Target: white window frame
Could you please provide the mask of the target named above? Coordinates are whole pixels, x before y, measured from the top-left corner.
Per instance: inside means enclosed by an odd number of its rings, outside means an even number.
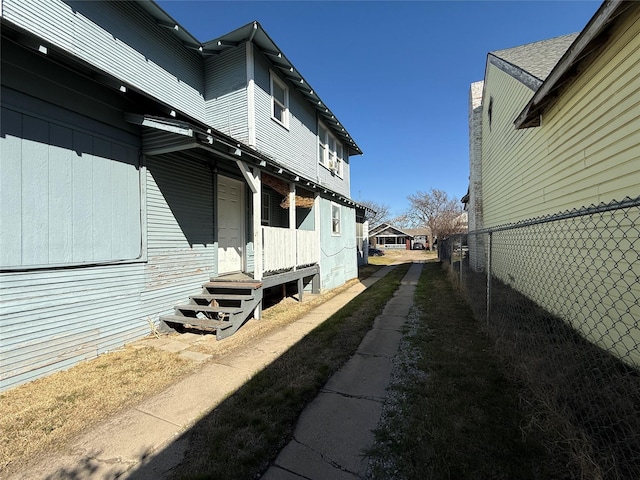
[[[331,226],[332,236],[341,236],[341,207],[338,203],[331,202]],[[334,213],[337,213],[337,216],[334,216]]]
[[[318,131],[318,161],[322,166],[335,173],[338,177],[343,178],[344,152],[344,147],[337,137],[331,133],[329,129],[321,122],[319,122]],[[334,165],[334,169],[331,168],[332,161]]]
[[[273,71],[270,71],[270,81],[271,103],[271,117],[273,120],[287,129],[289,128],[289,87],[281,80],[277,76]],[[274,84],[281,88],[284,92],[284,104],[274,96]],[[276,103],[282,110],[282,118],[276,117]]]

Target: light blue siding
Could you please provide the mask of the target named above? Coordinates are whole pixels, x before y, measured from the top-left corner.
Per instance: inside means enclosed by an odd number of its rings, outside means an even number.
[[[122,144],[103,136],[110,130],[104,125],[100,134],[83,130],[84,119],[80,115],[75,118],[76,128],[61,125],[56,118],[45,119],[26,112],[15,110],[5,103],[2,107],[2,132],[0,143],[3,152],[0,167],[0,175],[3,179],[0,200],[3,206],[0,219],[1,267],[6,268],[19,268],[140,259],[142,255],[141,249],[140,186],[137,143]],[[32,106],[36,112],[39,103],[34,100]],[[6,210],[5,205],[11,205],[15,210]]]
[[[320,236],[321,258],[320,263],[321,289],[332,289],[344,284],[345,282],[358,276],[355,219],[355,209],[341,204],[341,235],[333,235],[331,223],[331,208],[333,203],[329,199],[323,198],[320,201],[320,219],[321,231]]]
[[[133,86],[162,101],[204,122],[203,81],[203,62],[199,54],[184,47],[172,32],[157,25],[155,21],[133,2],[73,1],[49,0],[45,2],[34,0],[3,0],[3,18],[41,37],[45,42],[72,54],[129,85]]]
[[[289,87],[289,127],[285,128],[271,118],[270,65],[264,57],[256,50],[255,59],[255,108],[256,130],[256,146],[258,150],[272,157],[277,158],[279,162],[301,175],[311,179],[317,179],[317,137],[316,133],[317,125],[315,110],[295,89]],[[284,76],[278,75],[279,80],[284,81]]]
[[[206,111],[206,120],[208,124],[220,131],[248,145],[249,143],[247,89],[247,71],[245,49],[244,45],[237,48],[229,50],[217,56],[208,57],[205,62],[205,75],[206,89],[205,93]]]

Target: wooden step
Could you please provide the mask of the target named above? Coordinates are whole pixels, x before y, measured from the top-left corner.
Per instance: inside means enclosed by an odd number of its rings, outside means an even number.
[[[193,295],[188,298],[198,300],[205,300],[209,302],[213,300],[243,300],[250,301],[254,299],[254,295],[238,294],[201,294],[197,295]]]
[[[159,318],[165,322],[174,323],[185,324],[202,327],[214,328],[219,330],[223,330],[231,327],[234,325],[228,321],[224,321],[209,319],[204,319],[192,317],[187,317],[179,315],[165,315]]]
[[[205,288],[214,288],[237,289],[251,289],[255,290],[262,287],[262,282],[256,281],[211,281],[201,285]]]
[[[201,312],[221,313],[230,314],[235,314],[240,313],[244,310],[239,307],[223,307],[219,306],[215,307],[204,305],[188,304],[184,304],[173,307],[178,310]]]

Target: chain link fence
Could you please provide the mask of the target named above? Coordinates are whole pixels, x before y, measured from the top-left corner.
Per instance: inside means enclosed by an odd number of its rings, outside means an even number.
[[[495,343],[498,354],[507,359],[517,377],[527,388],[522,401],[530,415],[528,428],[545,430],[568,459],[568,478],[593,479],[640,479],[640,201],[638,197],[502,226],[451,237],[439,243],[439,257],[467,298],[475,313]]]

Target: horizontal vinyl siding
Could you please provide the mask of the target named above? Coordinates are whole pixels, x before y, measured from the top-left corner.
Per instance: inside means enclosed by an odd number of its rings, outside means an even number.
[[[484,99],[485,111],[483,122],[483,185],[485,225],[496,225],[593,204],[637,196],[640,192],[640,30],[637,20],[631,24],[622,38],[602,53],[596,64],[587,69],[564,94],[556,106],[543,116],[541,127],[516,131],[512,124],[514,112],[524,107],[531,95],[526,88],[494,67],[489,67],[487,92]],[[492,90],[498,92],[494,101],[493,131],[489,132],[486,110]]]
[[[159,315],[172,313],[174,305],[186,302],[188,295],[200,292],[202,284],[209,280],[215,267],[217,246],[214,242],[214,193],[211,169],[203,163],[186,160],[175,154],[147,158],[147,194],[148,262],[145,266],[144,289],[142,293],[142,301],[150,318],[156,320]]]
[[[349,196],[349,172],[348,159],[345,159],[343,178],[332,176],[328,169],[318,166],[317,152],[318,147],[316,110],[289,84],[289,125],[287,129],[271,118],[270,70],[268,62],[260,55],[256,53],[255,84],[255,102],[256,146],[259,151],[273,158],[294,172],[302,176],[313,180],[345,196]],[[285,77],[277,73],[279,80],[284,81]]]
[[[122,265],[14,273],[0,275],[1,292],[0,297],[0,391],[68,367],[78,362],[98,355],[148,333],[146,314],[139,301],[139,293],[143,278],[143,264]]]
[[[67,4],[58,0],[50,0],[46,2],[30,0],[3,0],[3,18],[41,37],[45,42],[65,51],[117,78],[127,84],[135,87],[199,120],[204,120],[202,66],[202,60],[197,53],[186,50],[171,32],[156,25],[154,20],[144,13],[132,2],[71,2]]]
[[[205,84],[206,122],[210,125],[223,133],[231,136],[245,144],[249,144],[247,90],[246,49],[244,45],[230,49],[219,55],[208,57],[205,61]]]

